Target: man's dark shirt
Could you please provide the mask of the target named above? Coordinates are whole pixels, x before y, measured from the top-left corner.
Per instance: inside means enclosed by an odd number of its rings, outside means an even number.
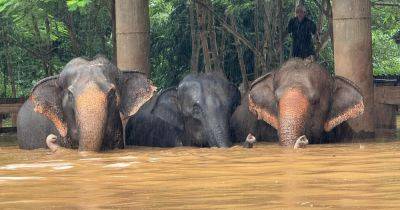
[[[314,47],[312,41],[312,34],[316,34],[316,26],[314,22],[306,17],[305,16],[302,22],[299,21],[297,17],[290,19],[288,26],[287,31],[292,34],[293,42],[293,49],[292,53],[293,57],[298,57],[305,58],[311,55],[315,55]]]

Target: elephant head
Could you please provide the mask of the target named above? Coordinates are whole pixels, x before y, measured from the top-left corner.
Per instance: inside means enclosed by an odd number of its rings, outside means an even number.
[[[349,119],[354,118],[362,114],[364,110],[363,98],[359,89],[351,81],[339,76],[334,77],[330,76],[327,70],[315,63],[299,59],[291,59],[284,64],[279,70],[268,74],[254,81],[249,92],[249,110],[259,118],[266,122],[278,130],[278,134],[281,145],[293,146],[298,137],[305,135],[313,142],[320,141],[323,132],[329,132],[336,126]]]
[[[183,119],[185,132],[191,142],[189,143],[183,141],[183,145],[192,145],[216,147],[228,147],[231,145],[229,129],[229,121],[230,117],[240,100],[240,94],[236,87],[235,87],[224,78],[219,76],[208,74],[192,74],[187,76],[182,80],[177,89],[177,97],[178,109],[180,112]]]
[[[63,146],[75,148],[77,147],[81,150],[97,151],[105,149],[111,149],[116,147],[123,148],[123,129],[121,119],[134,114],[139,108],[144,103],[151,97],[155,89],[147,79],[144,74],[137,72],[121,72],[104,57],[100,56],[91,61],[80,58],[74,59],[68,63],[59,75],[42,79],[33,89],[30,98],[34,105],[34,111],[47,117],[54,124],[62,138],[59,143]]]

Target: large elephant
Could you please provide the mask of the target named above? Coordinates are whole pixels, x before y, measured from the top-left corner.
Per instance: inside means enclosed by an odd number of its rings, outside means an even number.
[[[139,72],[121,72],[103,56],[98,56],[91,61],[76,57],[67,64],[59,75],[46,78],[38,82],[34,87],[29,98],[23,105],[18,113],[17,126],[17,135],[20,148],[27,149],[46,148],[46,137],[50,134],[54,134],[58,137],[57,142],[60,146],[68,148],[75,148],[86,151],[97,151],[123,147],[123,128],[124,120],[135,113],[145,102],[151,98],[155,89],[148,80],[145,75]]]
[[[245,132],[258,132],[262,129],[269,129],[268,126],[261,124],[258,120],[262,120],[271,126],[276,129],[280,144],[287,146],[293,146],[296,140],[305,134],[311,143],[319,143],[323,141],[327,133],[343,122],[356,117],[362,114],[364,110],[363,98],[361,93],[357,86],[350,81],[340,76],[332,77],[327,70],[318,64],[309,60],[295,59],[291,59],[282,65],[280,69],[263,76],[252,83],[247,99],[243,102],[248,109],[240,108],[233,116],[232,120],[237,138],[244,138]],[[271,138],[271,133],[265,133],[257,138]],[[240,124],[246,116],[250,119],[248,124]],[[255,116],[249,116],[250,111]]]
[[[235,86],[222,76],[210,74],[190,74],[183,79],[177,88],[171,88],[163,91],[156,95],[139,110],[128,122],[126,131],[126,136],[127,144],[146,146],[170,147],[179,146],[221,147],[229,147],[231,143],[229,128],[229,119],[235,108],[240,101],[240,94]]]

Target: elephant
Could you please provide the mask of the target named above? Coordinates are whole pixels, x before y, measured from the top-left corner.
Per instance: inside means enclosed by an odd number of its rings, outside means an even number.
[[[261,119],[257,119],[257,117],[252,114],[249,109],[249,105],[248,100],[249,102],[248,92],[243,95],[242,100],[240,104],[236,109],[233,114],[230,121],[231,132],[233,137],[233,141],[236,143],[241,142],[246,139],[249,134],[253,135],[257,141],[273,141],[277,139],[277,134],[275,129],[267,123]]]
[[[298,139],[304,135],[307,140],[311,143],[320,143],[325,142],[334,128],[340,125],[343,126],[345,121],[358,117],[364,112],[364,105],[362,93],[358,87],[351,81],[343,77],[330,75],[326,69],[314,61],[293,58],[287,61],[277,70],[269,73],[257,79],[252,83],[249,91],[243,100],[240,106],[233,115],[231,120],[234,133],[237,139],[244,139],[246,134],[253,132],[257,139],[271,139],[278,136],[280,145],[293,147]]]
[[[194,146],[203,147],[228,147],[232,145],[229,127],[229,120],[234,110],[240,101],[240,94],[237,88],[232,84],[222,75],[198,73],[200,74],[190,74],[184,77],[177,87],[169,88],[160,92],[145,104],[141,108],[136,114],[129,119],[126,129],[126,140],[128,145],[150,146],[161,147]]]
[[[147,78],[145,74],[135,71],[121,71],[103,56],[97,56],[90,61],[80,57],[73,59],[65,66],[59,75],[48,77],[38,82],[33,88],[29,97],[19,110],[17,121],[17,135],[19,147],[23,149],[47,148],[46,139],[50,134],[54,134],[57,138],[56,144],[66,148],[77,149],[81,151],[100,151],[124,147],[123,132],[128,118],[135,113],[146,101],[150,99],[155,91],[155,88]]]

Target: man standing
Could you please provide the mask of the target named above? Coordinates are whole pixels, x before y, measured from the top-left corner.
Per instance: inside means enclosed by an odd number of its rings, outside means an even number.
[[[314,47],[312,41],[312,35],[315,35],[318,40],[318,36],[316,33],[316,25],[313,21],[306,17],[306,8],[302,5],[298,5],[296,8],[296,17],[292,18],[289,22],[287,29],[287,33],[290,33],[293,39],[292,57],[306,58],[310,56],[315,56],[315,52]]]

